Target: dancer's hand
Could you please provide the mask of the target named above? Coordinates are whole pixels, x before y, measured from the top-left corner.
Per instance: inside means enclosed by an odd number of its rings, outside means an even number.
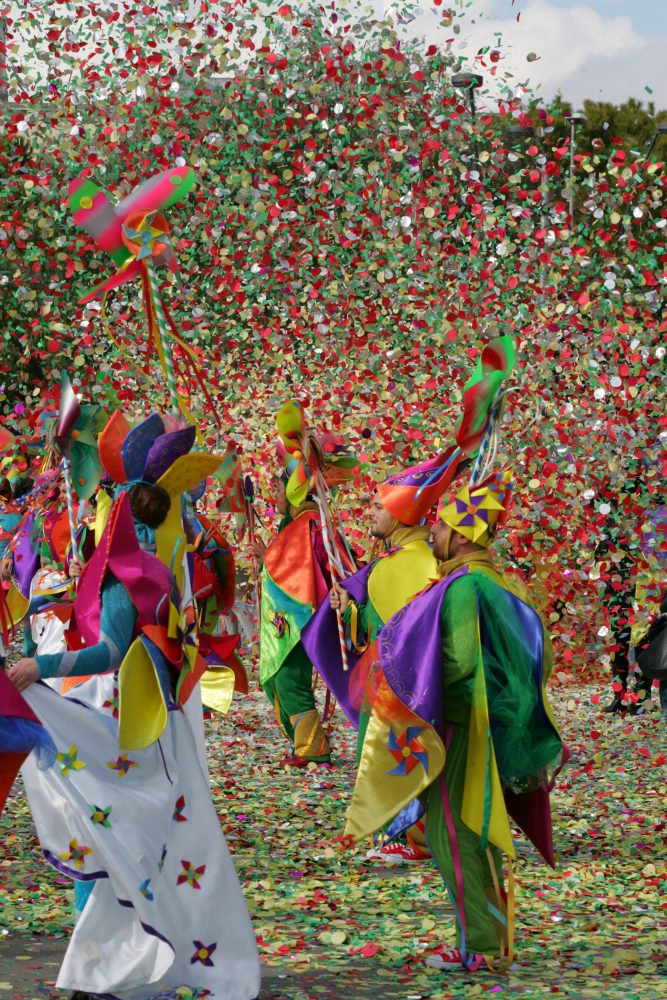
[[[33,683],[40,679],[40,672],[36,660],[32,658],[22,658],[17,663],[10,666],[7,670],[8,679],[12,682],[18,691],[22,692]]]
[[[257,570],[261,567],[266,549],[265,543],[257,535],[250,543],[249,547],[252,560],[256,570]]]
[[[70,559],[69,566],[69,575],[72,580],[77,580],[81,573],[83,569],[83,564],[78,557],[74,556]]]
[[[334,583],[329,595],[331,607],[335,610],[340,610],[341,614],[345,612],[350,600],[350,595],[344,588],[335,583]]]

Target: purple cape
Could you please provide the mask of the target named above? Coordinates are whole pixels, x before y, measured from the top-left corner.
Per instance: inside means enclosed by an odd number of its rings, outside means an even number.
[[[301,632],[301,641],[306,653],[352,724],[357,728],[359,724],[359,709],[354,705],[350,695],[350,677],[362,657],[353,649],[347,649],[349,669],[346,673],[343,668],[336,612],[331,608],[328,596],[323,599],[315,613]],[[368,600],[368,579],[375,563],[373,562],[346,579],[341,584],[358,604],[365,604]]]
[[[441,622],[442,604],[449,586],[467,572],[465,568],[444,579],[400,610],[382,629],[378,638],[380,664],[386,680],[396,697],[416,715],[431,725],[445,743],[445,727],[444,714],[445,698]],[[533,792],[521,794],[504,791],[508,813],[549,863],[554,868],[549,789],[541,788]],[[544,705],[542,685],[543,663],[543,633],[541,620],[535,610],[502,587],[511,604],[519,626],[515,641],[521,643],[531,660],[534,680],[538,694],[538,711],[544,725],[552,727]],[[486,633],[483,606],[478,602],[482,658]]]

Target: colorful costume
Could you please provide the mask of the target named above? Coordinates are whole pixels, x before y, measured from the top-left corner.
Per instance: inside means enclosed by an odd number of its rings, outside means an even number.
[[[208,708],[224,714],[229,711],[235,691],[248,694],[248,683],[245,669],[236,651],[241,636],[225,631],[224,621],[234,607],[236,588],[236,567],[231,547],[216,525],[203,515],[195,515],[191,527],[197,532],[192,551],[192,584],[199,615],[199,647],[207,663],[207,669],[200,679],[203,702]]]
[[[554,772],[565,757],[544,687],[551,670],[551,646],[538,614],[493,567],[489,554],[481,548],[441,565],[445,577],[403,608],[379,633],[377,664],[368,695],[373,709],[345,832],[357,841],[390,821],[404,828],[424,812],[429,844],[456,908],[458,939],[464,962],[472,953],[512,957],[513,927],[511,864],[508,893],[503,889],[500,853],[515,857],[509,815],[522,828],[550,864],[554,865],[548,794]],[[508,491],[505,479],[463,489],[439,517],[457,531],[481,545],[487,545]]]
[[[352,597],[343,616],[351,641],[349,656],[350,671],[344,671],[340,652],[335,615],[328,602],[323,602],[305,629],[302,641],[308,655],[352,723],[359,730],[358,759],[370,716],[368,704],[356,682],[359,674],[364,675],[364,666],[358,668],[359,658],[365,653],[364,661],[372,660],[375,651],[371,648],[384,624],[437,576],[437,563],[428,542],[429,528],[419,523],[429,512],[451,481],[459,464],[460,452],[452,447],[448,452],[390,477],[377,488],[383,504],[394,518],[389,539],[389,550],[340,584]]]
[[[276,420],[279,437],[276,449],[287,470],[284,476],[285,491],[290,511],[281,523],[278,535],[265,551],[261,577],[260,632],[260,683],[275,708],[277,719],[293,746],[293,757],[287,761],[298,765],[301,761],[329,762],[330,748],[316,707],[312,688],[313,668],[301,642],[301,632],[332,587],[332,561],[349,571],[354,567],[343,539],[334,529],[325,495],[327,488],[349,480],[358,466],[357,460],[347,452],[340,440],[328,434],[318,438],[308,426],[305,410],[298,401],[287,401],[279,410]]]
[[[38,682],[23,693],[24,717],[33,724],[35,743],[44,731],[54,742],[58,757],[51,770],[39,771],[32,756],[24,765],[24,779],[39,837],[48,862],[70,877],[93,887],[74,930],[58,979],[58,987],[131,1000],[176,992],[218,1000],[252,1000],[259,994],[260,974],[254,935],[235,871],[210,796],[203,741],[202,708],[195,684],[205,666],[194,639],[192,622],[174,576],[183,570],[179,495],[216,466],[210,455],[188,453],[194,437],[187,428],[169,433],[156,414],[133,429],[117,420],[101,447],[107,461],[127,483],[158,481],[173,499],[168,516],[156,532],[132,518],[127,494],[122,493],[112,507],[102,539],[80,577],[73,611],[86,648],[37,657],[41,677],[95,675],[64,697]],[[169,566],[152,551],[169,553]],[[0,687],[0,717],[6,707]]]
[[[301,632],[331,588],[331,577],[322,536],[321,520],[315,504],[306,502],[283,519],[278,535],[266,549],[261,577],[262,595],[260,610],[260,683],[275,709],[277,719],[294,748],[294,754],[305,759],[322,762],[330,760],[330,749],[315,703],[312,686],[312,665],[301,642]]]

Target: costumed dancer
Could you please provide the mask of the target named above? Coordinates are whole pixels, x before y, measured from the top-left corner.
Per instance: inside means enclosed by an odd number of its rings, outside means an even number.
[[[437,576],[437,564],[428,540],[431,527],[422,523],[452,480],[464,456],[458,448],[453,447],[434,458],[390,477],[379,485],[371,505],[371,537],[385,544],[385,551],[352,576],[333,586],[328,604],[324,601],[303,632],[302,641],[306,652],[354,726],[358,727],[357,764],[360,759],[371,709],[363,690],[359,690],[355,680],[364,674],[364,666],[356,667],[362,655],[372,662],[375,651],[373,645],[384,624]],[[431,858],[420,819],[414,828],[407,832],[407,843],[388,841],[370,852],[369,857],[396,863],[416,863]],[[348,656],[349,673],[343,669],[337,635],[337,627],[332,609],[341,609],[350,641]]]
[[[198,610],[200,651],[207,661],[208,669],[200,679],[203,702],[207,709],[226,714],[231,706],[234,691],[248,694],[248,683],[245,669],[236,651],[240,640],[240,634],[227,632],[225,624],[235,604],[236,586],[236,565],[231,545],[222,533],[218,524],[205,515],[193,510],[189,525],[192,532],[192,587]],[[193,507],[204,494],[206,484],[202,484],[196,493],[192,494]]]
[[[133,428],[116,413],[100,438],[100,453],[111,476],[122,484],[99,544],[80,577],[73,611],[85,648],[18,661],[8,675],[22,697],[23,714],[54,742],[58,757],[51,770],[40,770],[31,754],[22,771],[38,834],[48,862],[71,877],[93,887],[72,935],[58,979],[59,988],[76,990],[77,999],[111,995],[122,1000],[139,1000],[173,990],[217,1000],[252,1000],[259,994],[260,972],[254,936],[237,877],[211,799],[204,762],[203,731],[197,681],[206,665],[199,653],[188,603],[181,600],[179,582],[185,582],[180,494],[214,471],[218,460],[202,453],[188,454],[195,438],[193,427],[169,432],[157,414]],[[45,677],[86,675],[107,672],[116,680],[113,697],[99,709],[75,696],[60,696],[40,681]],[[0,717],[7,705],[0,686]],[[7,715],[21,714],[10,703]]]
[[[50,471],[37,476],[37,483],[25,477],[17,481],[17,497],[3,505],[0,511],[0,547],[2,554],[0,573],[2,580],[0,587],[0,633],[7,644],[11,634],[28,613],[33,579],[40,569],[41,560],[40,547],[44,526],[55,514],[59,496],[56,471]]]
[[[313,694],[313,667],[300,640],[303,629],[332,587],[331,567],[327,544],[334,546],[338,557],[350,573],[353,566],[342,539],[337,534],[326,541],[323,515],[315,497],[315,466],[306,466],[303,451],[297,451],[293,460],[285,447],[291,442],[283,420],[286,414],[293,420],[294,439],[304,431],[304,415],[301,406],[290,401],[277,415],[280,434],[279,453],[293,471],[274,477],[276,495],[275,506],[282,516],[276,536],[267,547],[257,538],[253,547],[253,557],[261,572],[260,637],[260,684],[275,709],[277,719],[292,747],[292,752],[283,759],[284,766],[304,767],[310,763],[325,764],[330,762],[331,750]],[[326,481],[341,481],[342,472],[333,468],[333,457],[320,454],[319,469]]]
[[[443,946],[426,960],[435,967],[476,969],[499,960],[511,965],[513,954],[513,886],[511,860],[515,855],[509,816],[522,828],[549,864],[554,865],[549,799],[552,778],[566,756],[545,692],[553,661],[550,640],[539,616],[516,587],[495,568],[488,547],[507,504],[511,485],[506,473],[462,489],[439,513],[432,535],[441,580],[409,603],[379,632],[377,664],[369,699],[373,708],[345,832],[350,841],[358,841],[397,816],[413,823],[416,809],[424,812],[429,845],[451,897],[457,918],[456,946]],[[506,854],[509,872],[507,888],[503,885],[502,854]]]

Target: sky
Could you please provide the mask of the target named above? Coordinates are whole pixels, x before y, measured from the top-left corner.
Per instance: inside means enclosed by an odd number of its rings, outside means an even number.
[[[336,5],[363,10],[366,14],[393,15],[412,3],[412,17],[401,19],[401,30],[408,35],[424,38],[427,44],[450,42],[451,51],[462,60],[462,68],[479,69],[475,55],[487,46],[498,51],[500,57],[491,75],[492,63],[483,70],[486,86],[479,105],[494,108],[499,98],[523,94],[525,88],[548,101],[559,91],[577,110],[586,98],[620,103],[632,96],[646,102],[653,100],[658,110],[664,110],[667,120],[667,0],[439,0],[345,0],[336,0]],[[185,10],[189,19],[198,20],[205,0],[145,0],[148,7]],[[317,0],[286,0],[297,16]],[[108,10],[124,7],[120,0],[97,0],[98,7]],[[24,0],[10,0],[10,11],[17,15]],[[45,13],[63,10],[43,0]],[[268,8],[275,8],[280,0],[259,0]],[[209,10],[214,9],[218,0],[206,0]]]
[[[443,31],[451,37],[451,28],[442,26],[442,9],[456,11],[461,30],[452,49],[473,69],[473,56],[485,44],[496,48],[502,53],[497,72],[512,86],[526,82],[547,100],[558,91],[577,108],[586,98],[620,103],[631,97],[655,102],[657,108],[667,110],[667,0],[444,0],[440,9],[422,3],[409,26],[410,31],[432,40],[443,37]],[[388,0],[383,7],[391,11],[393,0]]]

